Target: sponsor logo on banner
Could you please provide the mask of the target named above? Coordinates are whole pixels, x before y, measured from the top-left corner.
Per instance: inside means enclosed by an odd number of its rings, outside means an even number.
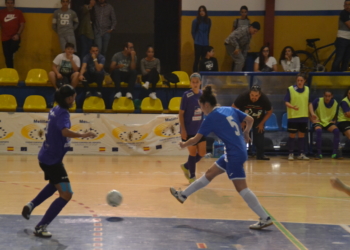
[[[20,151],[25,152],[27,151],[27,147],[21,147]]]
[[[14,151],[14,147],[7,147],[7,151]]]
[[[14,132],[8,132],[4,127],[0,127],[0,140],[4,140],[8,139],[13,136]]]
[[[112,150],[112,152],[118,152],[118,147],[113,147]]]
[[[74,140],[83,141],[96,141],[102,139],[104,136],[105,138],[105,133],[101,133],[96,129],[91,127],[91,123],[81,120],[79,122],[83,124],[77,124],[72,126],[71,129],[72,131],[80,133],[85,133],[92,132],[96,134],[96,137],[94,138],[88,138],[90,137],[84,138],[73,138]]]
[[[21,129],[21,134],[23,137],[32,141],[36,141],[40,142],[44,141],[45,137],[45,130],[46,122],[45,125],[30,124],[25,126]],[[37,123],[39,123],[39,121],[37,121]],[[35,119],[34,122],[36,122],[36,121]],[[44,123],[45,122],[40,122],[42,123]]]
[[[128,128],[125,126],[121,126],[123,127],[118,127],[114,129],[113,129],[112,133],[114,137],[124,142],[139,142],[144,140],[148,135],[148,133],[143,133],[140,131],[136,129]]]
[[[156,148],[157,150],[162,149],[162,145],[156,145]]]
[[[143,147],[143,151],[149,151],[150,149],[150,147]]]
[[[99,151],[101,152],[105,152],[106,150],[106,148],[104,147],[99,147]]]
[[[177,122],[173,123],[169,122],[165,122],[155,127],[154,132],[157,136],[164,137],[177,137],[179,136],[179,132],[180,124]]]

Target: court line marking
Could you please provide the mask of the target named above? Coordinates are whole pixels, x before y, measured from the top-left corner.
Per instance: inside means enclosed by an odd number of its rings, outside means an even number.
[[[277,229],[283,234],[284,234],[287,239],[291,242],[300,250],[305,250],[309,249],[305,247],[294,235],[279,222],[264,208],[267,214],[269,215]]]

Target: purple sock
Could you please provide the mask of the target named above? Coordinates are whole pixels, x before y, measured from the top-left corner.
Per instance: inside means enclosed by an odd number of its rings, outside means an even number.
[[[291,154],[294,153],[294,148],[295,138],[293,138],[289,137],[288,140],[287,144],[288,144],[289,153]]]
[[[38,223],[37,227],[41,226],[42,225],[49,225],[52,221],[60,212],[63,208],[63,207],[69,202],[60,197],[53,201],[53,202],[48,209],[45,214],[41,221]]]
[[[189,154],[188,158],[188,162],[185,165],[185,167],[189,170],[190,174],[190,178],[191,178],[195,177],[196,165],[196,156],[190,156]]]
[[[340,132],[338,128],[337,128],[332,131],[332,132],[334,136],[333,143],[333,154],[338,154],[339,143],[340,141]]]
[[[303,138],[298,138],[298,145],[300,154],[303,154],[304,152],[305,142],[304,144],[305,138],[306,137],[301,137]]]
[[[202,157],[203,156],[200,156],[197,152],[196,159],[196,163],[200,161]]]
[[[321,129],[317,129],[316,132],[316,140],[317,154],[320,155],[321,155],[322,139],[322,131]]]
[[[54,185],[49,183],[49,184],[46,185],[39,193],[31,202],[33,204],[33,208],[36,208],[34,207],[38,206],[48,198],[52,196],[57,190],[55,186]]]

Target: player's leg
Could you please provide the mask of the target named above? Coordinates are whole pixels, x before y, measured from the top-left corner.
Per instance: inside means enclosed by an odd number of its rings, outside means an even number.
[[[346,193],[346,194],[350,196],[350,186],[349,186],[345,184],[337,178],[336,177],[332,177],[330,180],[332,187],[338,190]]]
[[[326,129],[330,132],[333,133],[333,147],[332,158],[335,159],[341,159],[342,157],[339,153],[340,134],[340,132],[339,128],[335,125],[334,124],[330,126]]]
[[[315,125],[314,129],[315,127],[316,138],[316,142],[317,154],[315,158],[317,160],[322,159],[322,150],[321,152],[322,144],[322,128],[319,124],[315,124]]]
[[[307,158],[304,152],[305,146],[305,134],[307,131],[307,122],[303,123],[298,123],[298,145],[300,154],[297,158],[297,159],[302,160],[309,160],[308,156]]]
[[[187,147],[187,149],[189,153],[188,159],[186,163],[180,165],[181,168],[184,173],[185,177],[189,180],[194,177],[195,177],[195,169],[196,161],[197,149],[197,145],[195,145]],[[187,140],[192,137],[194,136],[189,136],[188,135]],[[185,141],[187,141],[186,140],[182,140]],[[194,174],[191,174],[192,173]]]
[[[289,132],[289,137],[287,142],[289,153],[288,160],[294,160],[294,151],[295,139],[297,131],[298,131],[296,127],[296,123],[294,123],[288,122],[288,127],[287,131]]]

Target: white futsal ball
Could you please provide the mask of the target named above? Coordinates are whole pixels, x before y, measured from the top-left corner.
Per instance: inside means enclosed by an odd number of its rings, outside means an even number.
[[[115,190],[111,190],[107,195],[106,200],[108,204],[109,205],[113,207],[117,207],[118,206],[122,203],[122,199],[123,199],[122,195],[119,191]]]

